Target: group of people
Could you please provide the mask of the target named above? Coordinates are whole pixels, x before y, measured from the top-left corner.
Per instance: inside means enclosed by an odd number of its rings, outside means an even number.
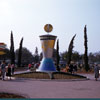
[[[66,72],[70,72],[71,74],[77,72],[77,65],[76,64],[72,64],[68,65],[67,63],[66,68]]]
[[[30,70],[32,68],[37,69],[39,67],[40,63],[41,62],[35,63],[33,61],[32,65],[30,62],[28,65],[28,69]]]
[[[67,63],[65,70],[63,71],[68,72],[72,73],[70,74],[77,72],[77,65],[76,64],[72,64],[68,65]],[[93,68],[94,66],[94,73],[96,82],[99,77],[100,71],[100,66],[99,68],[98,64],[94,64]]]
[[[8,64],[6,65],[5,61],[2,61],[1,65],[0,65],[1,78],[2,78],[2,80],[5,80],[5,76],[10,77],[11,80],[11,75],[13,75],[14,74],[14,68],[15,68],[14,64]],[[70,64],[69,66],[68,65],[66,65],[66,72],[70,72],[71,73],[77,72],[77,65],[75,64],[73,65],[73,64]],[[99,70],[100,70],[100,67],[97,64],[94,65],[95,80],[97,81],[98,78],[99,78]],[[30,64],[28,66],[30,70],[32,66],[32,64]],[[36,67],[37,68],[37,66],[39,66],[39,64],[36,64],[36,65],[34,64],[34,67]],[[36,66],[36,65],[38,65]]]
[[[1,76],[2,80],[5,80],[5,77],[6,75],[8,79],[9,76],[11,81],[11,75],[15,74],[14,73],[14,64],[10,64],[6,65],[5,61],[3,61],[0,66]]]

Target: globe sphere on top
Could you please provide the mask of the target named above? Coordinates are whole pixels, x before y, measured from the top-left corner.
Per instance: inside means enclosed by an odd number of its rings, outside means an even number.
[[[53,30],[53,26],[51,24],[47,24],[44,26],[44,30],[49,33],[50,32]]]

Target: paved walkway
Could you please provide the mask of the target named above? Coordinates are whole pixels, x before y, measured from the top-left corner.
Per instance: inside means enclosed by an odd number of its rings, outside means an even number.
[[[0,80],[0,92],[4,92],[20,94],[28,98],[100,98],[100,79],[97,81],[95,81],[94,76],[93,74],[83,74],[86,76],[90,78],[90,80],[86,80],[82,81],[78,80],[77,81],[65,80],[43,80],[27,79],[16,79],[4,81]]]

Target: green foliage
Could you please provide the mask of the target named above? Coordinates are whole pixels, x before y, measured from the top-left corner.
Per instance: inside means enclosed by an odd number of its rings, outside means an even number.
[[[10,52],[11,64],[15,64],[15,58],[14,45],[13,36],[13,32],[11,30],[11,37],[10,42],[11,40]]]
[[[20,42],[19,50],[18,55],[18,66],[21,67],[21,60],[22,54],[22,50],[23,38],[22,38]]]
[[[34,57],[34,62],[37,63],[39,62],[39,58],[38,49],[36,46]]]
[[[66,51],[60,54],[61,58],[61,60],[66,61],[68,61],[68,52]]]
[[[74,47],[73,44],[74,39],[76,36],[76,34],[75,34],[70,42],[68,50],[68,64],[70,64],[72,55],[73,47]]]
[[[32,54],[27,48],[23,47],[22,46],[22,50],[21,63],[22,65],[26,65],[32,62],[33,62],[34,59]],[[16,59],[18,59],[18,55],[19,49],[17,49],[16,52]]]
[[[55,61],[56,63],[57,59],[57,51],[54,47],[53,51],[53,55],[52,58],[53,56],[53,61]]]
[[[84,56],[84,63],[85,69],[88,73],[89,69],[88,58],[88,50],[87,41],[88,43],[87,36],[87,29],[85,24],[84,31],[84,45],[85,49]]]
[[[80,56],[78,52],[76,51],[75,50],[72,54],[72,61],[76,62],[80,60]]]
[[[36,47],[35,51],[35,55],[38,55],[38,48]]]
[[[57,71],[60,71],[59,64],[60,59],[59,52],[59,38],[57,41],[57,48],[56,46],[57,52]]]
[[[89,61],[93,63],[98,62],[96,63],[100,63],[100,51],[95,53],[90,52],[92,53],[89,53]]]
[[[43,57],[43,53],[41,51],[40,55],[40,59],[39,60],[41,61]]]
[[[78,53],[80,52],[74,51],[73,50],[71,60],[75,62],[77,62],[81,60],[82,60],[81,55]],[[63,61],[68,61],[68,52],[67,51],[62,53],[61,52],[61,57]]]

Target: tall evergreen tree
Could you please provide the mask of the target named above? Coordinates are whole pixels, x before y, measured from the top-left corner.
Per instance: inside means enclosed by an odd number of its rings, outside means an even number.
[[[68,50],[68,64],[70,64],[72,55],[72,51],[74,46],[73,45],[74,38],[76,37],[76,34],[75,34],[70,42]]]
[[[57,71],[60,71],[59,64],[60,59],[59,52],[59,40],[58,38],[56,47],[57,53]]]
[[[20,42],[19,50],[18,55],[18,67],[22,66],[21,65],[21,60],[22,54],[22,50],[23,38],[22,38]]]
[[[87,41],[88,43],[87,36],[87,29],[85,24],[84,31],[84,45],[85,49],[84,56],[84,63],[85,69],[88,73],[89,68],[88,59],[88,50]]]
[[[38,49],[36,46],[34,57],[35,63],[38,63],[39,62],[39,58]]]
[[[35,55],[38,55],[38,48],[36,47],[35,51]]]
[[[15,57],[14,46],[13,33],[11,30],[11,37],[10,42],[11,40],[10,52],[11,64],[15,64]]]

